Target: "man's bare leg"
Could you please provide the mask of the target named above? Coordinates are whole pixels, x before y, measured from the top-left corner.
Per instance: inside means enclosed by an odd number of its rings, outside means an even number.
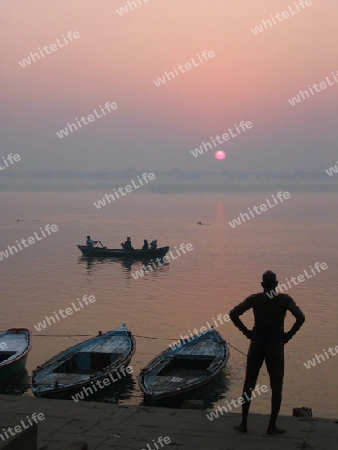
[[[272,392],[271,403],[271,412],[269,424],[267,430],[267,434],[279,434],[287,432],[282,428],[278,428],[276,425],[277,418],[279,413],[282,399],[282,394],[284,371],[284,343],[279,343],[271,349],[273,351],[267,353],[266,363],[270,378],[270,384]]]
[[[272,393],[271,406],[271,414],[269,424],[267,430],[267,434],[279,434],[284,433],[287,431],[285,429],[279,428],[276,426],[276,422],[280,408],[281,402],[281,389],[277,391],[279,392],[274,392]]]
[[[241,423],[237,426],[234,426],[234,430],[235,429],[241,432],[246,433],[247,431],[247,420],[250,407],[250,401],[246,401],[242,406],[242,419]]]
[[[243,397],[245,401],[242,405],[242,421],[238,426],[234,426],[234,429],[244,433],[247,432],[247,423],[248,415],[251,403],[251,393],[255,387],[259,372],[263,362],[264,358],[264,353],[262,350],[255,342],[251,341],[248,353],[247,360],[246,376],[243,389]],[[248,397],[250,400],[247,400]]]

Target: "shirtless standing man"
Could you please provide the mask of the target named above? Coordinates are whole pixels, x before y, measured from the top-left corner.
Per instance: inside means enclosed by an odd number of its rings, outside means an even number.
[[[289,295],[275,292],[278,283],[275,272],[268,271],[263,274],[261,285],[265,291],[250,296],[232,310],[229,314],[232,321],[247,338],[251,340],[247,358],[246,376],[243,389],[243,398],[246,392],[248,398],[255,387],[259,372],[264,360],[269,374],[272,394],[271,403],[271,413],[270,420],[267,430],[267,434],[276,434],[283,433],[287,430],[276,428],[276,421],[281,405],[284,370],[284,346],[295,334],[305,321],[305,316],[295,302]],[[247,432],[247,419],[251,401],[246,401],[242,406],[242,422],[234,428],[242,432]],[[242,313],[253,308],[255,322],[252,330],[247,329],[239,317]],[[284,323],[286,311],[290,311],[297,320],[288,333],[284,333]]]

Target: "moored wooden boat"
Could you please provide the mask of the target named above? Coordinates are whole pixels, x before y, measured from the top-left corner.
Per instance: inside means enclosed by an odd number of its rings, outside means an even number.
[[[152,360],[141,372],[138,378],[139,385],[146,399],[150,403],[156,403],[156,401],[170,397],[175,397],[197,388],[209,382],[217,376],[225,365],[229,356],[229,350],[225,340],[222,337],[212,326],[208,331],[181,342],[165,350]]]
[[[111,380],[118,381],[126,374],[125,370],[129,364],[136,348],[135,340],[124,324],[122,326],[113,330],[80,343],[63,351],[46,362],[35,370],[32,375],[32,391],[36,396],[42,397],[67,398],[72,394],[86,387],[90,387],[98,381],[105,379],[109,376]]]
[[[162,247],[155,249],[142,250],[142,249],[129,250],[119,249],[109,249],[105,247],[89,247],[85,245],[76,245],[85,257],[103,257],[122,258],[139,259],[143,259],[160,258],[166,255],[169,250],[169,246]]]
[[[0,333],[0,382],[7,382],[5,381],[18,375],[24,371],[28,355],[31,348],[31,334],[29,330],[25,328],[11,328],[4,332]]]
[[[0,384],[0,394],[11,395],[22,395],[31,388],[30,378],[28,374],[27,368],[24,368],[19,374],[12,378],[12,377],[1,383]]]

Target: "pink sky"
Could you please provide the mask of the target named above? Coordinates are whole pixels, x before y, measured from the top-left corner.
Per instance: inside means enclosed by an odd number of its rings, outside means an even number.
[[[3,117],[1,134],[5,137],[0,157],[17,151],[22,157],[21,169],[117,170],[130,166],[142,169],[163,170],[177,168],[188,170],[323,170],[336,162],[338,83],[293,107],[287,102],[290,97],[338,71],[337,48],[338,3],[334,0],[316,1],[311,6],[256,35],[249,30],[273,15],[295,7],[293,0],[271,0],[250,2],[242,0],[150,0],[120,17],[115,10],[128,3],[124,0],[59,0],[55,2],[19,0],[2,0],[0,7],[3,93],[2,98]],[[225,161],[215,161],[213,151],[195,158],[189,152],[217,134],[222,134],[241,120],[253,122],[254,128],[219,147],[227,153]],[[118,110],[61,139],[55,133],[80,116],[86,116],[108,101],[118,103]],[[22,69],[18,62],[40,47],[53,44],[69,31],[79,31],[81,38]],[[215,57],[157,88],[153,81],[174,67],[186,63],[204,50],[214,50]]]

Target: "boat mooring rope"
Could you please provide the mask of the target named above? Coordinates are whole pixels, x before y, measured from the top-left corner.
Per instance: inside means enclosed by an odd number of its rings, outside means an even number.
[[[31,336],[38,337],[94,337],[96,336],[85,334],[66,334],[62,335],[40,334],[34,334]],[[132,334],[132,336],[142,338],[156,340],[164,340],[175,341],[175,338],[161,338],[145,336],[140,335]]]
[[[32,336],[36,337],[40,337],[38,336],[45,337],[93,337],[95,336],[84,334],[77,334],[71,335],[73,334],[61,335],[40,334],[35,334]],[[133,334],[134,337],[137,337],[146,339],[157,340],[162,340],[175,341],[178,339],[176,338],[162,338],[146,336],[139,335]],[[246,357],[247,355],[229,343],[229,341],[226,341],[228,345]]]
[[[227,341],[227,344],[231,347],[233,348],[240,353],[246,357],[248,355],[245,354],[240,350],[233,346]]]
[[[138,335],[133,335],[133,336],[142,338],[146,339],[157,340],[168,340],[173,341],[176,339],[168,338],[159,338],[146,336]]]
[[[92,335],[78,335],[80,334],[74,335],[69,334],[67,335],[56,335],[38,334],[33,334],[34,337],[38,336],[49,337],[92,337]],[[155,340],[163,340],[174,341],[178,339],[172,338],[162,338],[145,336],[133,334],[134,337]],[[246,357],[247,355],[240,350],[235,347],[227,341],[226,341],[228,345],[237,351],[241,354]]]
[[[96,336],[85,334],[72,334],[60,335],[42,334],[32,334],[32,336],[37,337],[94,337]]]

